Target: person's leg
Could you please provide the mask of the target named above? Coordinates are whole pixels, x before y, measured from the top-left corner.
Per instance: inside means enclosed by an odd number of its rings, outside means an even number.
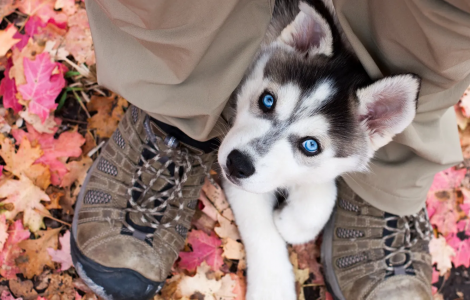
[[[77,200],[71,238],[71,253],[77,272],[95,293],[106,299],[151,299],[161,288],[183,246],[205,177],[209,176],[210,167],[215,160],[216,137],[219,133],[213,129],[231,93],[237,86],[264,36],[272,11],[272,0],[227,0],[222,6],[219,0],[193,1],[172,0],[158,1],[130,0],[87,0],[86,4],[97,57],[97,69],[99,83],[120,94],[133,104],[126,113],[113,136],[104,147],[89,172]]]
[[[431,232],[423,209],[427,192],[436,173],[457,163],[462,159],[453,107],[470,83],[470,0],[457,0],[446,2],[441,0],[387,1],[361,0],[357,1],[333,0],[341,24],[356,53],[371,77],[376,78],[392,74],[412,72],[422,77],[422,87],[418,101],[418,110],[414,122],[390,143],[378,151],[367,173],[345,175],[339,183],[339,194],[336,210],[325,231],[323,253],[327,279],[334,294],[339,299],[431,299],[430,288],[431,260],[426,246]]]
[[[194,1],[176,0],[171,1],[103,0],[87,0],[86,4],[95,48],[99,83],[117,93],[158,120],[177,127],[192,138],[203,141],[220,135],[219,128],[215,125],[230,95],[239,83],[258,48],[270,21],[274,0],[230,0],[222,2],[215,0]]]
[[[363,198],[376,207],[391,213],[402,215],[414,214],[422,208],[429,188],[436,173],[458,163],[462,158],[453,105],[457,103],[465,90],[470,84],[470,0],[445,1],[441,0],[389,1],[379,1],[365,0],[350,2],[342,0],[334,0],[339,19],[355,51],[371,77],[376,78],[386,75],[410,72],[415,73],[422,78],[422,82],[416,118],[406,130],[394,138],[393,142],[380,149],[370,166],[370,172],[348,176],[344,178],[350,187]],[[462,5],[453,6],[454,2]]]

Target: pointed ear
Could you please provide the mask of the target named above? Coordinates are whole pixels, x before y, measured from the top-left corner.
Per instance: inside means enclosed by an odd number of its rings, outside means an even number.
[[[292,48],[300,53],[312,56],[319,54],[323,54],[330,57],[333,53],[333,38],[331,29],[328,23],[315,9],[304,2],[300,2],[299,6],[300,11],[293,22],[283,29],[278,39],[282,43]]]
[[[393,76],[384,78],[364,88],[357,90],[356,94],[359,100],[359,116],[361,122],[369,136],[370,144],[374,151],[391,141],[396,134],[400,133],[411,123],[415,116],[416,110],[417,99],[420,87],[420,78],[411,74]]]

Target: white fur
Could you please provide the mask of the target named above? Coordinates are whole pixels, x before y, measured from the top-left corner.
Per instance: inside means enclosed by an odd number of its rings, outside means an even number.
[[[416,113],[415,107],[416,105],[415,100],[419,90],[419,79],[408,74],[387,77],[376,82],[369,86],[357,91],[357,96],[360,102],[359,114],[363,116],[367,116],[371,106],[378,105],[384,99],[394,98],[393,104],[400,107],[401,113],[397,113],[393,114],[388,118],[384,120],[384,125],[381,129],[370,128],[367,124],[368,119],[364,120],[364,125],[369,132],[370,140],[369,138],[371,148],[375,151],[386,144],[390,142],[395,135],[402,132],[411,122],[414,118]]]
[[[301,11],[292,23],[284,29],[278,39],[265,47],[237,95],[237,114],[231,129],[220,146],[218,156],[222,171],[224,188],[235,215],[237,224],[246,249],[248,268],[248,286],[246,300],[296,300],[295,281],[285,242],[296,244],[312,241],[323,228],[332,212],[336,197],[335,179],[343,173],[365,170],[376,149],[382,146],[409,125],[415,114],[415,100],[419,87],[419,81],[408,74],[386,78],[357,91],[356,95],[360,103],[357,113],[363,120],[359,125],[364,134],[356,136],[365,147],[346,157],[338,157],[333,138],[329,133],[330,124],[324,115],[312,113],[335,94],[334,82],[326,81],[316,84],[307,95],[302,94],[300,87],[293,82],[281,85],[264,78],[264,67],[274,51],[296,51],[296,38],[306,38],[298,31],[307,28],[321,29],[322,37],[319,44],[310,45],[308,55],[332,55],[332,35],[327,23],[314,9],[302,2],[300,6]],[[237,186],[231,183],[224,169],[230,152],[236,149],[251,157],[255,171],[251,176],[238,180]],[[260,111],[258,100],[265,90],[276,95],[276,125]],[[322,150],[318,155],[307,156],[291,141],[292,137],[315,137],[320,143]],[[269,149],[263,153],[253,147],[253,140],[268,136],[274,126],[283,129],[269,145]],[[275,198],[274,191],[280,188],[288,189],[289,195],[286,205],[281,209],[274,211]],[[285,125],[277,124],[290,119],[301,96],[302,100],[301,112],[296,114],[295,120]],[[390,97],[399,102],[391,104],[384,100]],[[372,113],[384,110],[388,113],[383,116]]]
[[[296,17],[294,21],[283,30],[278,40],[286,45],[295,49],[297,44],[309,44],[308,40],[315,34],[321,36],[318,43],[311,44],[307,51],[309,56],[313,56],[319,54],[323,54],[330,57],[333,53],[333,37],[328,25],[327,21],[310,6],[304,2],[299,3],[300,12]]]
[[[275,227],[273,217],[273,208],[276,200],[272,193],[256,194],[244,191],[224,180],[223,185],[226,195],[231,200],[231,206],[234,213],[241,236],[244,242],[247,259],[247,275],[249,279],[247,285],[247,300],[296,300],[295,281],[293,270],[288,257],[288,253],[285,242]]]
[[[334,180],[323,184],[298,185],[289,189],[289,196],[287,206],[280,210],[276,210],[274,216],[276,226],[282,236],[288,243],[295,244],[300,244],[308,242],[314,239],[323,228],[324,224],[328,221],[329,216],[328,212],[332,211],[336,197],[337,190]]]
[[[318,84],[317,88],[313,90],[311,94],[307,97],[307,99],[302,102],[302,107],[306,113],[312,110],[312,108],[318,107],[322,105],[324,101],[327,101],[331,96],[334,92],[332,85],[332,83],[328,81],[324,82],[322,82]]]

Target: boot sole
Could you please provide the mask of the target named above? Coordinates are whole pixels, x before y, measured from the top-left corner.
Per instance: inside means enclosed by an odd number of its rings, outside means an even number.
[[[76,241],[76,237],[78,222],[78,213],[83,202],[85,187],[88,183],[91,173],[96,167],[99,160],[98,158],[89,170],[76,201],[75,212],[72,225],[71,244],[71,253],[73,262],[77,272],[91,290],[101,297],[107,300],[124,300],[128,299],[145,300],[152,299],[156,293],[160,291],[165,282],[157,282],[147,279],[139,273],[133,270],[124,268],[113,268],[104,266],[92,260],[84,255],[79,249]]]
[[[324,270],[325,280],[326,285],[328,292],[332,295],[334,300],[346,300],[344,296],[341,291],[338,281],[334,272],[332,253],[332,248],[334,229],[335,218],[336,218],[335,214],[336,208],[332,213],[329,220],[326,225],[323,234],[323,239],[321,249],[321,258]]]

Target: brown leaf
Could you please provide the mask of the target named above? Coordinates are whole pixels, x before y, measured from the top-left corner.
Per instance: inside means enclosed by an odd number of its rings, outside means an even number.
[[[78,186],[81,186],[86,176],[88,170],[91,166],[93,164],[93,160],[87,156],[82,156],[81,160],[77,161],[72,161],[66,165],[69,172],[64,176],[61,183],[61,187],[67,188],[71,186],[76,181]]]
[[[300,269],[309,269],[311,273],[312,273],[314,277],[312,281],[313,284],[323,285],[324,281],[323,276],[321,270],[321,265],[319,261],[320,257],[320,249],[317,245],[315,240],[305,244],[299,245],[294,245],[293,248],[296,253],[297,253],[298,257],[298,263]]]
[[[50,202],[45,204],[46,209],[50,210],[53,209],[60,209],[62,208],[59,203],[60,199],[65,195],[63,191],[55,191],[51,193],[48,193],[49,199],[50,197]]]
[[[16,262],[20,270],[26,278],[31,279],[36,275],[40,275],[43,271],[44,265],[54,269],[54,265],[47,251],[47,248],[52,248],[57,251],[58,245],[58,235],[61,229],[60,228],[37,232],[40,238],[33,240],[26,240],[19,243],[18,246],[26,251],[23,255],[16,259]]]
[[[51,271],[50,270],[46,270],[40,275],[35,278],[35,286],[36,290],[44,290],[49,286],[50,276]]]
[[[33,281],[29,280],[22,281],[18,279],[14,279],[9,281],[9,286],[12,293],[17,297],[21,297],[25,300],[36,300],[38,296],[38,294],[34,288],[33,285]]]
[[[84,145],[82,147],[82,152],[84,155],[88,155],[89,152],[97,146],[96,141],[93,136],[88,130],[85,135],[85,139],[86,141]]]
[[[114,95],[110,97],[93,96],[90,101],[87,105],[87,109],[91,112],[98,112],[94,115],[88,119],[90,129],[96,129],[98,135],[102,138],[110,138],[116,129],[119,121],[124,114],[124,110],[128,105],[127,101],[123,98],[117,95]]]
[[[75,289],[74,289],[72,277],[66,274],[52,274],[51,277],[49,286],[45,292],[44,295],[45,298],[51,300],[75,300]]]

